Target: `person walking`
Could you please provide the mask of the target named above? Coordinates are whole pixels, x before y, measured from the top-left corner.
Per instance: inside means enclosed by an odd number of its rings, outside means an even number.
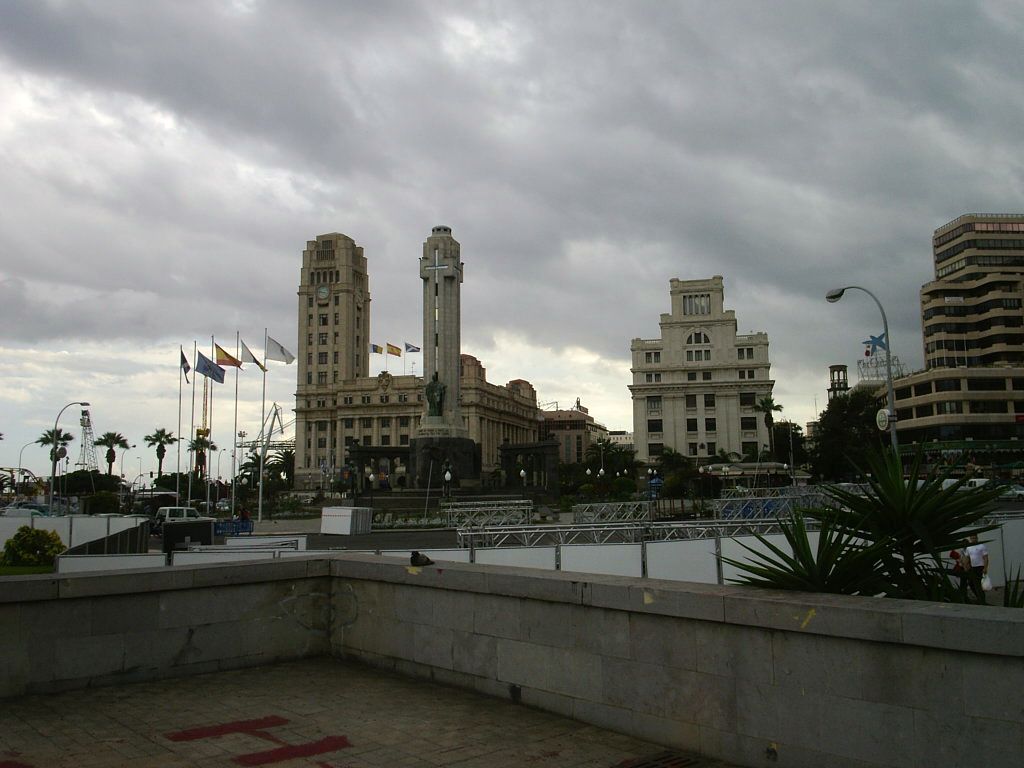
[[[964,551],[962,566],[971,589],[977,598],[979,604],[988,604],[982,584],[982,580],[987,576],[989,565],[989,556],[986,546],[978,542],[977,535],[971,534],[968,539],[969,544]]]

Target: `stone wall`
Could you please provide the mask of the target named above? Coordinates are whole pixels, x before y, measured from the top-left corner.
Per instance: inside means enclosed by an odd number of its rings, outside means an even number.
[[[329,565],[325,560],[299,559],[240,565],[218,565],[70,575],[66,577],[35,576],[0,580],[0,697],[207,672],[329,653]]]
[[[747,766],[907,766],[960,765],[1018,766],[1024,751],[1024,611],[861,598],[808,595],[741,588],[456,564],[417,568],[369,557],[348,556],[331,562],[334,575],[332,645],[335,653],[410,674],[506,697],[604,727]]]
[[[1024,611],[765,591],[753,589],[450,563],[417,569],[394,559],[347,554],[327,560],[317,555],[263,563],[180,567],[159,570],[0,580],[0,696],[210,671],[328,653],[514,700],[622,732],[747,766],[846,766],[1019,765],[1024,746]]]

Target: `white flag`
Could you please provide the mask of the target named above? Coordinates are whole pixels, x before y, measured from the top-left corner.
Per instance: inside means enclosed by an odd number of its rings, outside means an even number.
[[[250,362],[254,364],[266,373],[266,367],[258,360],[254,356],[247,346],[244,341],[240,340],[240,358],[241,362]]]
[[[283,362],[287,364],[294,362],[295,357],[278,342],[267,335],[265,355],[267,360],[273,360]]]

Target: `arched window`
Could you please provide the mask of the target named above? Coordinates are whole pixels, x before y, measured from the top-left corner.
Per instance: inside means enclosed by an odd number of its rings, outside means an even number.
[[[711,358],[710,339],[708,335],[702,331],[695,331],[686,338],[686,347],[697,347],[685,349],[685,358],[687,362],[710,362]]]

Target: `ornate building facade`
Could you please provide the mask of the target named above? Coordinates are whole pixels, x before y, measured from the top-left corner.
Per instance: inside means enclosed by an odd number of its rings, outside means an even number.
[[[638,461],[655,460],[666,447],[697,461],[712,461],[721,450],[742,457],[768,447],[768,432],[762,417],[753,409],[759,400],[771,395],[774,382],[770,376],[769,341],[765,332],[739,335],[734,311],[724,309],[723,277],[717,276],[703,280],[670,280],[671,313],[660,315],[660,339],[633,339],[631,346],[633,383],[629,386],[633,403],[635,448]]]

